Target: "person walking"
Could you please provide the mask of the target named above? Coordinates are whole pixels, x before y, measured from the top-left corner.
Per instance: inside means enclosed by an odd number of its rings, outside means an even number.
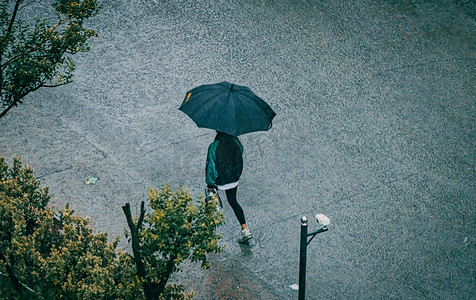
[[[227,199],[235,214],[241,226],[241,236],[238,241],[244,242],[252,238],[251,233],[247,226],[243,210],[236,198],[237,189],[243,166],[243,147],[237,136],[248,133],[259,131],[268,131],[272,126],[272,121],[276,114],[271,107],[248,87],[231,83],[226,81],[213,84],[206,84],[198,86],[188,91],[179,109],[191,118],[198,127],[216,130],[217,134],[213,143],[209,146],[206,165],[206,171],[207,195],[218,190],[225,190]]]
[[[238,242],[242,243],[247,241],[253,237],[246,224],[245,216],[242,208],[237,201],[237,189],[240,177],[242,173],[243,165],[243,146],[237,137],[223,132],[217,131],[216,137],[209,147],[206,163],[206,181],[208,192],[217,192],[217,190],[224,190],[228,201],[234,212],[241,226],[241,234]]]

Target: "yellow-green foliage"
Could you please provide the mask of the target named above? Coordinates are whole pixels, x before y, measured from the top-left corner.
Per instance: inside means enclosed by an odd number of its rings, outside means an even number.
[[[144,299],[143,287],[146,281],[164,289],[157,289],[157,299],[191,299],[191,295],[185,295],[183,285],[166,284],[172,273],[179,271],[181,262],[187,259],[201,263],[202,268],[209,268],[206,254],[223,250],[217,243],[221,237],[215,230],[224,222],[223,215],[215,210],[215,205],[206,204],[202,197],[199,206],[193,205],[191,193],[181,187],[175,192],[166,184],[160,190],[149,189],[150,212],[146,214],[139,232],[141,251],[147,274],[146,278],[140,278],[137,274],[134,258],[129,254],[117,249],[117,239],[109,242],[106,233],[93,233],[88,219],[75,216],[69,206],[55,213],[47,206],[50,199],[47,188],[41,188],[39,181],[34,178],[32,169],[23,166],[19,158],[13,158],[13,167],[9,168],[5,159],[0,156],[0,255],[5,258],[0,260],[0,299]],[[16,290],[12,280],[7,273],[7,266],[11,267],[15,276],[22,285],[22,294]]]
[[[159,258],[169,258],[173,257],[177,266],[184,260],[189,258],[194,262],[201,262],[203,268],[208,268],[209,265],[205,255],[207,253],[220,251],[222,249],[218,245],[218,240],[222,237],[216,233],[217,226],[223,224],[224,220],[222,213],[217,211],[213,205],[209,205],[202,201],[197,208],[192,202],[192,197],[190,192],[181,187],[174,193],[169,185],[164,185],[161,189],[157,190],[153,189],[149,189],[149,194],[150,206],[154,211],[147,215],[145,221],[145,226],[141,232],[143,253],[151,254],[155,254],[148,257],[154,261],[149,266],[158,266],[154,269],[159,272],[163,267],[159,265],[165,259],[156,259]]]
[[[209,264],[206,254],[214,252],[218,252],[223,249],[217,244],[221,237],[216,230],[224,221],[222,213],[217,211],[214,205],[205,203],[203,196],[197,208],[192,202],[192,197],[189,191],[179,186],[178,191],[173,191],[169,185],[164,185],[159,190],[149,189],[150,206],[153,211],[145,216],[144,224],[140,230],[140,238],[141,250],[148,278],[153,283],[165,283],[171,274],[180,270],[180,265],[184,260],[189,259],[193,262],[199,262],[204,269],[208,268]],[[183,286],[168,285],[162,297],[177,299],[183,299]]]
[[[33,171],[27,165],[24,169],[19,158],[14,158],[13,168],[9,168],[4,158],[0,158],[0,251],[7,260],[0,263],[0,294],[7,299],[103,299],[118,298],[141,299],[141,287],[134,273],[132,258],[127,254],[115,249],[118,241],[108,242],[107,234],[102,233],[94,234],[88,220],[74,215],[72,210],[68,207],[58,212],[60,222],[55,227],[54,214],[47,205],[50,198],[47,188],[40,188],[39,181],[33,177]],[[14,289],[6,272],[6,263],[11,266],[15,275],[24,287],[23,297]]]

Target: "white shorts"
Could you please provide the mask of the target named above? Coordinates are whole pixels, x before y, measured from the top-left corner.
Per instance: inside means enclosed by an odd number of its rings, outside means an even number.
[[[236,182],[223,185],[219,185],[216,187],[220,190],[227,190],[237,187],[239,183],[239,181]]]

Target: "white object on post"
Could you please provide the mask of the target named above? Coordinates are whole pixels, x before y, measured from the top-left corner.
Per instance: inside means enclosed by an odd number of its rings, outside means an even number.
[[[317,214],[315,217],[318,223],[324,226],[326,226],[330,224],[330,219],[326,216],[323,214]]]

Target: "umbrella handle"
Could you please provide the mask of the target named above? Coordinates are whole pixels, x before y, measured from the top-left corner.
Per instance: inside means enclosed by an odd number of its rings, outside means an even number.
[[[271,129],[273,125],[272,121],[271,120],[268,130]]]

